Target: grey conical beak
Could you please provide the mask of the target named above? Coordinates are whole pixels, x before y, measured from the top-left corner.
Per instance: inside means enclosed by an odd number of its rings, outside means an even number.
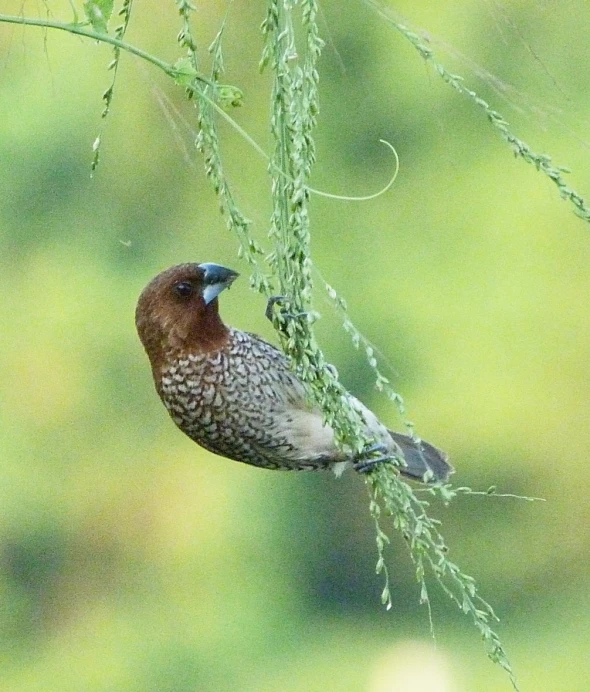
[[[229,287],[234,280],[240,275],[233,270],[213,263],[203,263],[197,266],[204,272],[204,286],[202,295],[206,305],[212,302],[224,289]]]

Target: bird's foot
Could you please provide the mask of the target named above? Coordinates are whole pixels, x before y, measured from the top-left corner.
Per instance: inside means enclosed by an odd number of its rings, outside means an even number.
[[[273,322],[274,312],[274,306],[279,305],[282,309],[289,301],[286,296],[276,295],[278,296],[271,296],[268,300],[265,315],[269,321]],[[303,312],[295,313],[287,312],[281,309],[280,316],[286,319],[295,319],[303,317],[307,318],[309,313]]]
[[[366,448],[362,453],[357,456],[353,462],[353,468],[358,472],[363,474],[368,472],[380,464],[387,463],[396,462],[397,457],[391,454],[389,450],[384,444],[376,443]]]
[[[287,300],[285,296],[275,295],[277,296],[270,296],[268,300],[265,312],[265,316],[269,321],[273,322],[274,310],[274,306],[278,304],[279,306],[284,304]]]

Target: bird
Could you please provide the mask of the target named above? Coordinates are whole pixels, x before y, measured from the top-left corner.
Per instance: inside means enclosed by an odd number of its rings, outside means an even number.
[[[256,334],[226,326],[219,315],[219,296],[240,274],[213,262],[179,264],[162,271],[142,291],[136,307],[135,320],[138,334],[149,359],[156,390],[173,421],[186,435],[202,447],[220,456],[266,469],[291,470],[332,470],[338,476],[348,467],[365,472],[379,462],[397,460],[394,464],[404,477],[429,483],[445,483],[454,470],[445,453],[429,443],[405,434],[388,430],[369,409],[351,394],[347,395],[352,406],[360,413],[366,437],[375,441],[366,457],[338,447],[333,429],[324,421],[321,411],[309,403],[305,387],[283,352]]]

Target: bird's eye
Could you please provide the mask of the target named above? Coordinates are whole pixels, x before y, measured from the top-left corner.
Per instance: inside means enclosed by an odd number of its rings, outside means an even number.
[[[191,283],[183,281],[175,284],[173,291],[180,297],[185,298],[189,296],[193,293],[193,287]]]

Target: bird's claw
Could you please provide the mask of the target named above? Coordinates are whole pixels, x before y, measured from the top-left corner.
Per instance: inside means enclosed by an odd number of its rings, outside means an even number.
[[[353,466],[354,470],[362,474],[369,472],[377,466],[386,463],[395,462],[396,457],[392,455],[381,455],[383,456],[376,457],[372,459],[363,459],[357,460],[353,462]]]
[[[363,474],[368,472],[377,466],[383,463],[397,462],[397,456],[391,454],[386,446],[381,443],[376,443],[366,448],[361,454],[359,454],[353,462],[353,468],[358,472]],[[372,456],[377,453],[379,454],[376,456]]]
[[[270,296],[268,300],[265,312],[265,316],[269,321],[273,321],[274,308],[275,304],[279,304],[283,303],[284,304],[286,300],[285,296],[276,295],[274,296]]]
[[[265,312],[265,316],[269,321],[273,322],[274,312],[274,306],[277,304],[281,306],[288,302],[288,298],[285,296],[278,295],[269,297]],[[294,319],[302,317],[309,317],[307,312],[292,313],[281,310],[280,314],[283,318],[290,319]]]

